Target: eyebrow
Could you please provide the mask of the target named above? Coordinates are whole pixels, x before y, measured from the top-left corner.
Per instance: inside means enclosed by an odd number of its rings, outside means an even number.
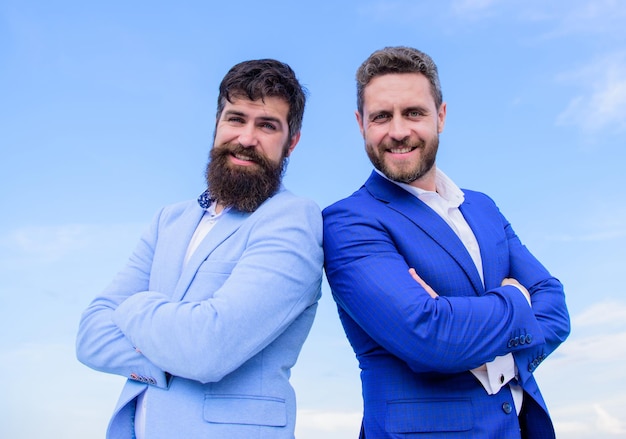
[[[430,112],[427,106],[419,105],[414,105],[416,106],[411,106],[406,108],[404,111],[405,112],[410,112],[415,111],[426,114],[430,113]]]
[[[431,114],[427,106],[419,105],[410,105],[410,106],[403,108],[400,113],[404,114],[415,111],[423,114]],[[370,120],[381,114],[393,114],[393,110],[389,110],[382,106],[380,109],[369,112],[369,118]]]
[[[265,122],[269,122],[273,123],[277,125],[282,129],[283,128],[283,124],[282,120],[278,117],[270,116],[260,116],[255,119],[258,121]],[[244,112],[230,109],[232,110],[225,110],[223,114],[224,117],[229,116],[239,116],[245,118],[249,118],[250,116]]]

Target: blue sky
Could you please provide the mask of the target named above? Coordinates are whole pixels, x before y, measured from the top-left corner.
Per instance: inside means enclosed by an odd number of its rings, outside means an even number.
[[[97,2],[4,0],[0,4],[0,269],[0,374],[4,382],[0,408],[0,436],[16,439],[101,437],[124,379],[91,371],[74,359],[74,339],[80,313],[123,265],[144,227],[161,205],[196,197],[203,189],[203,174],[212,140],[218,82],[232,65],[245,59],[271,57],[290,63],[310,92],[300,143],[293,154],[284,182],[292,191],[315,200],[322,208],[359,188],[371,170],[354,117],[356,68],[373,51],[388,45],[410,45],[431,54],[439,66],[448,115],[437,164],[462,187],[484,191],[493,197],[525,243],[565,286],[574,329],[569,340],[535,372],[561,438],[623,437],[626,432],[626,301],[620,276],[626,266],[626,154],[626,6],[619,0],[500,1],[496,0],[398,1],[211,2],[188,0],[169,3],[142,0]],[[362,400],[357,365],[337,318],[328,287],[325,283],[318,316],[292,377],[299,397],[298,439],[357,437]]]

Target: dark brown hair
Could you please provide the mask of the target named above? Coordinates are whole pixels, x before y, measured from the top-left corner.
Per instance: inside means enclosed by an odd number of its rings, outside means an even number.
[[[226,101],[231,102],[233,98],[246,98],[253,101],[270,97],[277,97],[285,100],[290,105],[287,119],[289,127],[289,137],[291,138],[301,130],[307,91],[299,82],[290,66],[274,59],[261,59],[259,60],[250,60],[239,63],[232,67],[225,76],[219,86],[219,94],[217,102],[217,120],[221,117]]]

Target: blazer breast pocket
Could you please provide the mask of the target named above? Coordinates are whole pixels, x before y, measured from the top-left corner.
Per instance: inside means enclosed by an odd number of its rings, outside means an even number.
[[[277,427],[283,427],[287,425],[287,414],[286,403],[284,399],[272,397],[248,395],[205,395],[204,408],[204,420],[211,423],[253,425]]]
[[[458,432],[472,430],[474,422],[471,399],[438,400],[434,399],[420,399],[418,400],[399,400],[387,402],[386,425],[386,430],[391,433],[445,432]]]
[[[208,297],[211,297],[227,280],[230,276],[236,265],[237,261],[226,261],[206,260],[198,269],[186,294],[187,300],[201,300],[207,298],[207,293],[209,293]]]

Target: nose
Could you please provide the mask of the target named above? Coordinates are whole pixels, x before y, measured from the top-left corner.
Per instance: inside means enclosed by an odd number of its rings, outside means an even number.
[[[258,143],[258,139],[256,135],[256,130],[253,124],[247,124],[242,127],[238,138],[239,142],[243,147],[250,148],[256,147]]]
[[[400,141],[404,140],[410,136],[410,128],[408,124],[400,117],[393,117],[390,122],[389,127],[389,135],[393,140]]]

